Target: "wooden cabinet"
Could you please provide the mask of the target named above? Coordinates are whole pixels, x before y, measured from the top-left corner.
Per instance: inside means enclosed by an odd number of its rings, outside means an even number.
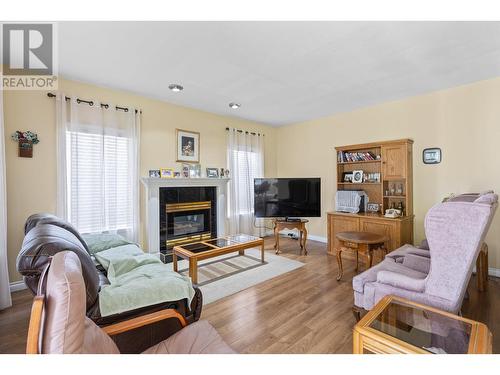
[[[328,246],[328,254],[335,255],[335,249],[340,245],[336,237],[336,233],[347,231],[363,231],[386,235],[389,239],[387,245],[388,251],[392,251],[407,243],[413,244],[413,216],[407,216],[394,219],[386,218],[380,215],[360,213],[361,214],[353,214],[337,212],[328,212]]]
[[[338,212],[328,212],[328,254],[335,255],[340,244],[336,237],[337,233],[347,231],[361,231],[382,234],[388,237],[387,250],[392,251],[405,244],[413,244],[413,217],[412,139],[406,139],[394,140],[336,147],[337,155],[337,190],[363,190],[368,196],[370,203],[378,203],[380,208],[377,213],[362,213],[354,214]],[[386,209],[402,207],[404,216],[395,219],[383,217]],[[353,182],[345,177],[354,171],[362,171],[364,177],[363,182]]]
[[[406,178],[406,170],[407,150],[406,143],[399,144],[389,145],[384,145],[381,147],[382,167],[382,173],[385,179],[402,179]]]

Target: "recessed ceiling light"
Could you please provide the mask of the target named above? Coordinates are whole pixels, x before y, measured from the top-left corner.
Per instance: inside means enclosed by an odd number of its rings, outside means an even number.
[[[182,86],[178,84],[170,84],[168,87],[171,91],[175,92],[179,92],[183,90],[183,86]]]
[[[237,109],[241,107],[241,104],[233,102],[231,102],[230,104],[229,102],[229,107],[233,109]]]

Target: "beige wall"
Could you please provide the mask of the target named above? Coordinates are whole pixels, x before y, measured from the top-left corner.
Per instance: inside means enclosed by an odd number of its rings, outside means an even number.
[[[265,176],[298,177],[296,176],[322,177],[322,208],[324,212],[332,210],[335,191],[335,146],[403,138],[414,139],[414,202],[416,243],[424,237],[423,220],[426,211],[444,196],[453,192],[478,191],[489,189],[500,191],[500,159],[498,147],[500,136],[500,78],[388,103],[276,129],[263,125],[186,108],[122,92],[66,80],[60,82],[60,89],[70,95],[139,107],[143,110],[141,138],[141,174],[146,175],[149,169],[164,167],[180,167],[175,161],[175,127],[201,132],[201,166],[226,166],[225,126],[232,126],[244,129],[262,131],[266,134],[265,143],[266,156]],[[8,213],[8,247],[10,280],[15,281],[21,279],[15,270],[15,260],[23,235],[23,225],[26,217],[35,212],[55,212],[56,190],[56,169],[54,101],[46,96],[46,92],[5,92],[4,101],[6,142]],[[34,130],[42,141],[35,146],[33,159],[17,158],[17,145],[10,138],[10,134],[17,130]],[[490,266],[500,268],[500,216],[496,217],[487,238],[490,248]],[[444,161],[438,165],[424,165],[421,160],[422,149],[428,147],[441,147]],[[326,237],[326,217],[311,220],[309,231],[311,235]]]
[[[322,208],[324,212],[332,210],[335,191],[336,171],[335,166],[336,156],[334,147],[344,145],[404,138],[413,138],[415,236],[417,244],[424,237],[423,218],[428,209],[449,193],[474,192],[490,189],[500,192],[500,78],[499,78],[379,105],[312,121],[308,121],[279,129],[277,136],[278,173],[280,177],[317,176],[322,178]],[[500,268],[500,214],[496,215],[487,238],[490,249],[490,267]],[[437,165],[424,165],[422,161],[422,150],[428,147],[438,147],[442,149],[443,161]],[[309,231],[311,235],[326,237],[326,215],[311,220]]]
[[[23,236],[23,226],[26,218],[31,214],[37,212],[55,212],[56,204],[55,101],[47,97],[45,92],[20,92],[6,91],[4,95],[4,104],[6,147],[8,214],[8,248],[10,281],[16,281],[22,279],[15,269],[15,261]],[[200,132],[200,160],[203,167],[226,167],[226,135],[225,130],[227,126],[262,132],[265,134],[265,175],[270,176],[276,175],[275,133],[276,129],[252,122],[213,114],[170,104],[127,93],[62,79],[59,83],[59,88],[68,95],[84,98],[94,98],[104,102],[141,108],[143,112],[141,134],[141,175],[146,176],[149,169],[166,167],[180,168],[180,164],[175,163],[176,146],[175,129],[181,128]],[[31,130],[38,134],[41,143],[34,146],[34,154],[32,159],[17,157],[17,144],[9,139],[14,130]],[[144,204],[141,204],[141,223],[144,230]]]

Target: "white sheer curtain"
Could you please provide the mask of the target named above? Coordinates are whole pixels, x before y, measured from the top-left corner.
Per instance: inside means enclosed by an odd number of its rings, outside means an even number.
[[[229,225],[229,230],[231,234],[243,233],[247,234],[260,235],[264,234],[264,229],[260,228],[255,225],[254,211],[254,178],[264,177],[264,135],[252,134],[246,132],[242,132],[232,128],[228,132],[227,146],[227,167],[230,172],[228,213]]]
[[[0,87],[0,310],[11,306],[11,297],[9,283],[7,251],[7,223],[6,212],[7,208],[6,191],[5,159],[5,144],[3,116],[3,91]]]
[[[107,108],[103,107],[95,100],[92,105],[83,102],[79,104],[76,99],[66,100],[64,94],[58,93],[56,100],[58,175],[58,215],[67,219],[82,233],[118,233],[133,241],[138,241],[139,225],[139,173],[140,113],[131,108],[126,111],[115,109],[115,105],[109,104]]]

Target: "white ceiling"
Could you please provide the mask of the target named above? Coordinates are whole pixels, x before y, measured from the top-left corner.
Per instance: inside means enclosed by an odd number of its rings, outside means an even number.
[[[128,91],[177,104],[220,114],[234,116],[278,126],[322,117],[391,100],[407,97],[489,78],[500,76],[500,22],[61,22],[59,26],[59,72],[64,77]],[[174,94],[167,87],[171,82],[184,85],[184,92]],[[229,109],[228,103],[234,101],[242,104],[239,110]]]

